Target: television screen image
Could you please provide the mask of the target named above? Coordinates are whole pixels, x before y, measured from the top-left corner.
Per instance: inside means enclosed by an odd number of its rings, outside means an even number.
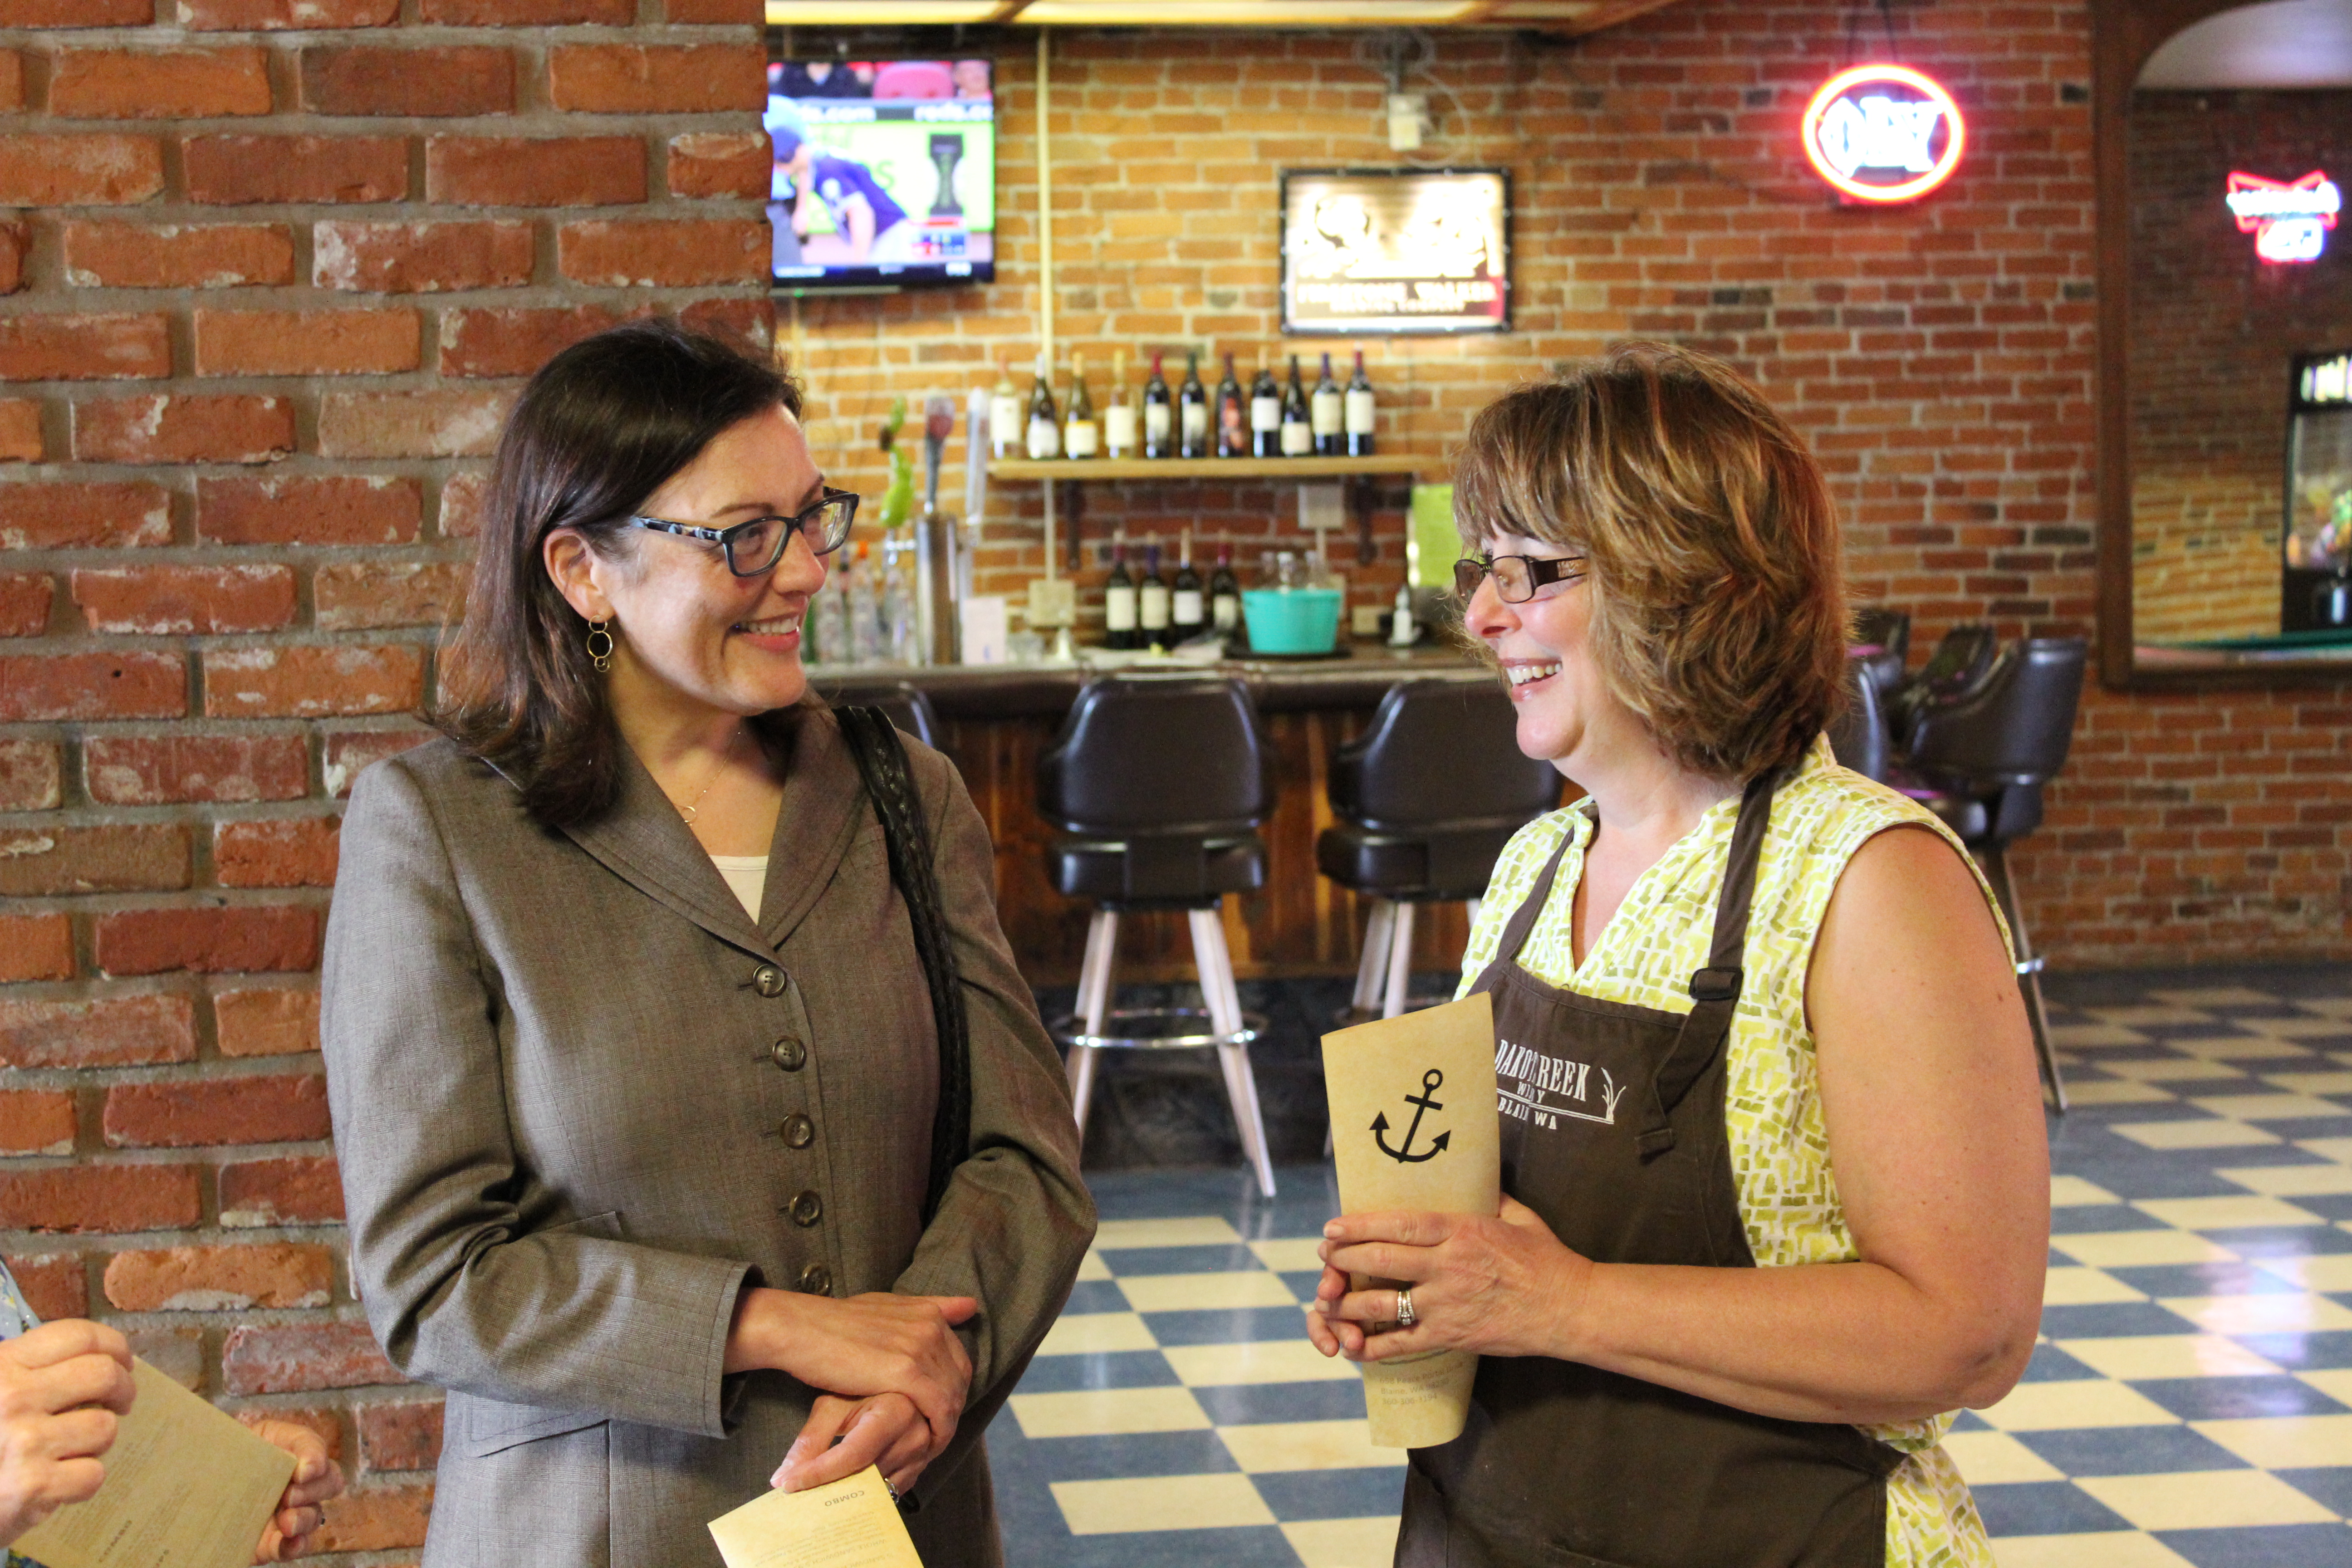
[[[1446,335],[1509,330],[1509,174],[1501,169],[1392,170],[1293,170],[1283,174],[1283,331],[1302,335]]]
[[[771,62],[765,114],[773,152],[770,213],[775,236],[772,272],[778,289],[904,287],[988,281],[993,278],[993,105],[992,62],[969,59]]]

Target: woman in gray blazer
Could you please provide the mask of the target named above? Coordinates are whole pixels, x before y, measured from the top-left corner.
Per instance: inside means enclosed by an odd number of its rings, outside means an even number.
[[[952,765],[918,742],[905,745],[967,1019],[968,1057],[942,1041],[884,832],[836,718],[806,693],[800,626],[856,503],[823,484],[799,426],[799,388],[772,369],[666,322],[621,327],[560,353],[528,385],[500,440],[466,622],[445,657],[436,742],[373,767],[358,781],[346,819],[323,977],[325,1051],[359,1293],[393,1363],[449,1393],[427,1567],[708,1568],[719,1560],[704,1524],[775,1485],[805,1488],[879,1464],[931,1568],[1002,1561],[982,1433],[1064,1302],[1094,1227],[1063,1075],[994,915],[989,837]]]

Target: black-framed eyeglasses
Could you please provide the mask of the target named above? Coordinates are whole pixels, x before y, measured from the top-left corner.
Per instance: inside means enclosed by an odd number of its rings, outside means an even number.
[[[1547,558],[1513,554],[1463,558],[1454,563],[1454,581],[1457,595],[1466,604],[1485,578],[1493,576],[1498,596],[1506,603],[1523,603],[1530,600],[1540,586],[1555,582],[1573,582],[1586,576],[1585,556]]]
[[[860,498],[855,493],[827,487],[817,502],[793,516],[765,515],[720,530],[645,516],[631,516],[627,521],[635,526],[716,542],[721,546],[730,573],[739,577],[757,576],[774,569],[796,531],[805,537],[813,552],[821,557],[839,549],[848,539]]]

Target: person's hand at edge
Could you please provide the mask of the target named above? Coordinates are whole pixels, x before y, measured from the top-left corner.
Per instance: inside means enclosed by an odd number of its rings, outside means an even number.
[[[320,1503],[342,1492],[345,1481],[340,1468],[330,1458],[324,1441],[312,1429],[292,1423],[264,1419],[252,1425],[257,1435],[295,1458],[295,1470],[269,1521],[266,1522],[253,1559],[256,1563],[278,1563],[299,1557],[310,1549],[312,1536],[324,1521]]]
[[[0,1545],[13,1541],[66,1505],[94,1496],[105,1478],[103,1456],[115,1440],[119,1417],[130,1410],[134,1395],[131,1352],[125,1337],[110,1327],[81,1319],[67,1319],[38,1326],[0,1345]]]

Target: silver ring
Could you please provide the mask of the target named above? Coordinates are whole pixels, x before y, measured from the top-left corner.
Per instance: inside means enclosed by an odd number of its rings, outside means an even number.
[[[1396,1303],[1396,1321],[1400,1328],[1409,1330],[1416,1326],[1418,1320],[1410,1288],[1398,1290]]]

